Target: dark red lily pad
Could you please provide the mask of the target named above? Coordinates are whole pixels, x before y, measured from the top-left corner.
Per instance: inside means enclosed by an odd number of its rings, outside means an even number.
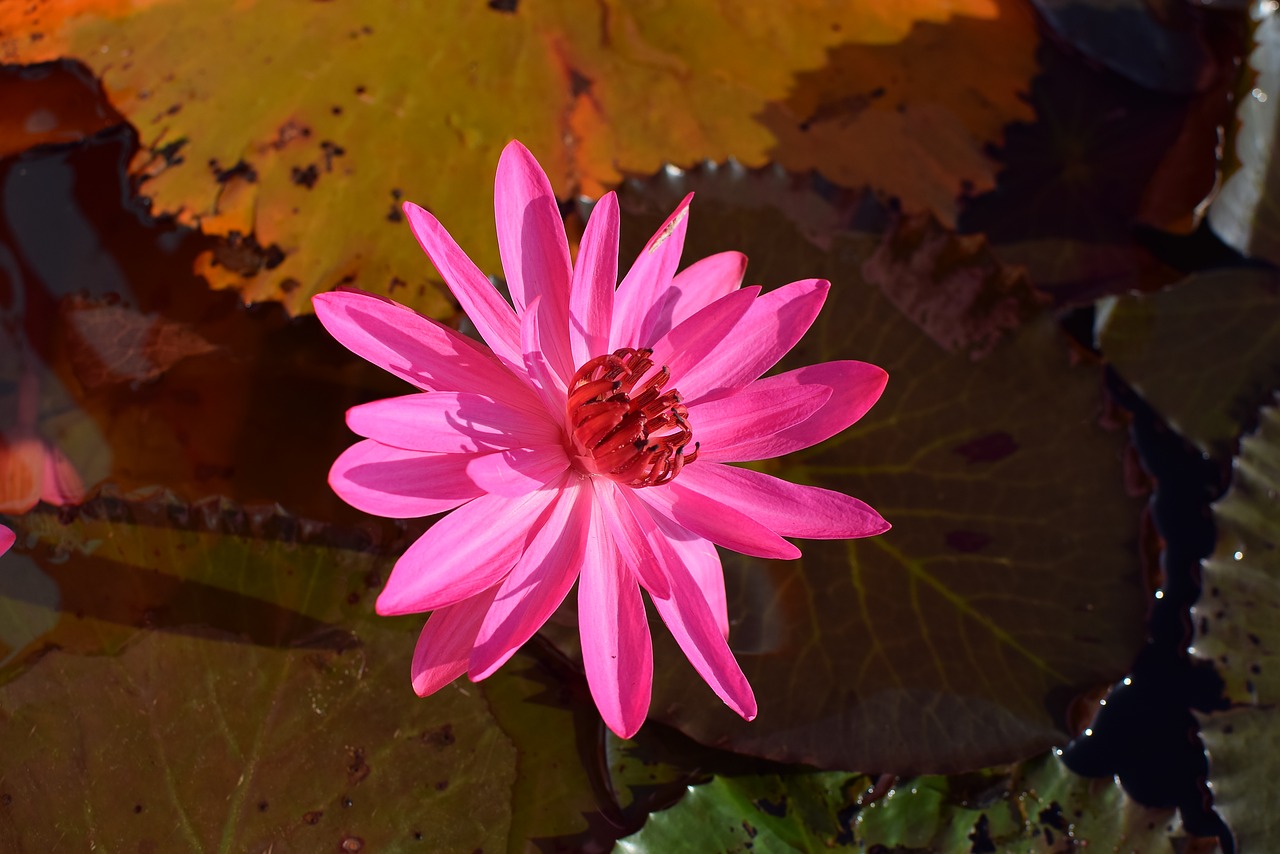
[[[1142,641],[1143,596],[1136,551],[1138,507],[1122,486],[1123,436],[1099,427],[1101,375],[1097,366],[1073,364],[1063,337],[1043,313],[1012,332],[1000,317],[987,318],[992,331],[1006,336],[980,359],[946,350],[862,276],[863,265],[881,242],[880,234],[835,233],[821,251],[780,208],[813,194],[793,179],[746,176],[720,169],[624,193],[625,236],[643,235],[684,191],[695,190],[686,258],[739,246],[752,256],[746,279],[769,286],[801,277],[825,276],[833,291],[817,323],[780,369],[831,359],[862,359],[886,367],[891,378],[883,399],[859,424],[822,446],[762,466],[773,474],[846,492],[867,500],[895,525],[889,534],[858,542],[801,542],[805,557],[793,564],[730,556],[726,559],[733,646],[761,701],[759,718],[747,724],[725,709],[694,676],[661,628],[653,714],[710,743],[771,758],[823,766],[908,772],[961,770],[1029,756],[1067,738],[1066,706],[1078,692],[1119,677]]]
[[[1207,453],[1224,458],[1230,455],[1240,434],[1252,423],[1258,408],[1280,384],[1280,276],[1270,270],[1235,268],[1196,274],[1158,294],[1123,296],[1105,304],[1099,313],[1097,338],[1104,357],[1177,431]]]
[[[391,559],[343,544],[346,533],[266,511],[255,513],[232,505],[192,507],[173,502],[132,503],[97,500],[68,523],[40,510],[15,521],[21,539],[0,573],[0,652],[6,664],[0,686],[0,716],[9,732],[0,779],[0,847],[7,851],[105,848],[112,850],[414,850],[499,850],[537,840],[574,849],[600,847],[633,830],[655,803],[667,803],[695,774],[668,764],[673,752],[650,739],[624,743],[605,733],[580,677],[545,655],[521,654],[482,685],[462,680],[423,700],[410,690],[408,667],[421,618],[386,619],[373,616],[372,601]]]

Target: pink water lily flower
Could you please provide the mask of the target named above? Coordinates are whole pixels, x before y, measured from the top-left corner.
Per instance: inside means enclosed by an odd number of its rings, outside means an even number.
[[[783,537],[848,538],[879,534],[890,527],[870,506],[837,492],[787,482],[731,463],[772,458],[825,440],[860,418],[878,398],[888,377],[879,367],[854,361],[824,363],[759,379],[806,333],[830,286],[822,280],[801,280],[767,293],[741,285],[747,259],[733,251],[710,256],[676,273],[688,224],[686,197],[617,284],[619,213],[614,193],[600,198],[588,222],[575,264],[549,181],[527,148],[512,141],[500,156],[495,193],[498,244],[514,310],[429,212],[411,203],[403,206],[413,232],[488,346],[379,296],[346,289],[314,297],[321,323],[347,348],[421,389],[419,393],[357,406],[346,415],[350,428],[364,438],[336,460],[328,481],[343,500],[371,514],[404,519],[449,511],[399,558],[375,607],[384,616],[431,611],[412,661],[412,687],[425,697],[466,672],[476,681],[493,673],[546,622],[577,582],[582,656],[591,693],[607,725],[622,737],[634,735],[648,714],[652,677],[652,647],[641,588],[699,674],[725,703],[749,721],[757,712],[752,691],[727,644],[729,624],[718,546],[763,558],[795,559],[801,552]]]

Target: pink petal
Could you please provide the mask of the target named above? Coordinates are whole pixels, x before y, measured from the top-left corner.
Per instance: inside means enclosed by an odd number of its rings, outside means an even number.
[[[873,364],[855,361],[838,361],[818,364],[758,380],[756,385],[792,382],[803,383],[819,383],[831,386],[833,395],[823,407],[806,421],[780,431],[769,446],[749,449],[760,456],[738,456],[741,460],[764,459],[812,446],[836,435],[860,419],[880,397],[888,380],[888,373]],[[738,453],[745,453],[749,450],[744,446]]]
[[[413,656],[411,669],[412,685],[418,696],[426,696],[440,689],[465,672],[474,639],[497,590],[496,586],[475,596],[453,605],[434,610],[428,619],[418,639]]]
[[[561,476],[569,469],[570,463],[563,445],[558,443],[526,448],[516,448],[476,456],[467,464],[466,473],[485,492],[502,496],[516,497],[539,489],[551,481]]]
[[[542,345],[548,336],[546,329],[546,316],[542,309],[541,297],[536,297],[521,317],[521,330],[523,357],[531,384],[542,402],[546,412],[553,418],[564,418],[567,405],[567,381],[549,361]]]
[[[2,555],[10,549],[16,541],[16,536],[14,532],[5,526],[0,525],[0,555]]]
[[[672,585],[672,594],[668,599],[652,599],[657,611],[696,670],[719,697],[731,708],[746,720],[753,720],[757,712],[757,706],[751,687],[726,642],[726,638],[694,578],[673,551],[668,551],[664,567]]]
[[[656,319],[641,337],[641,343],[652,343],[698,311],[741,287],[747,261],[746,255],[736,252],[722,252],[699,260],[678,273],[651,313]]]
[[[511,408],[504,403],[484,395],[464,392],[428,392],[375,401],[348,409],[346,418],[348,426],[359,435],[399,448],[436,453],[472,452],[560,443],[562,427],[548,418]]]
[[[63,506],[80,503],[84,499],[85,489],[78,472],[60,449],[44,442],[44,456],[43,475],[41,487],[41,499],[54,506]]]
[[[556,200],[547,177],[531,153],[519,141],[512,141],[505,147],[499,162],[495,184],[495,213],[500,254],[507,281],[517,312],[522,314],[536,298],[542,297],[547,318],[547,328],[543,343],[548,360],[555,371],[567,380],[574,370],[568,336],[571,271],[569,248]]]
[[[583,661],[591,694],[606,724],[620,737],[628,738],[636,733],[644,721],[650,702],[653,666],[651,640],[639,588],[629,571],[622,565],[597,502],[593,502],[590,529],[579,584],[579,619]]]
[[[577,577],[582,564],[590,518],[591,489],[581,487],[575,478],[557,496],[544,524],[535,530],[533,538],[512,570],[497,589],[497,594],[476,635],[468,666],[472,681],[479,681],[492,674],[547,621],[565,598]]]
[[[426,611],[448,606],[478,594],[502,580],[522,554],[531,535],[544,518],[548,507],[559,493],[557,486],[514,498],[486,494],[477,498],[439,520],[405,552],[397,562],[376,604],[377,613],[386,616]]]
[[[609,352],[608,347],[618,269],[619,214],[615,192],[604,195],[597,203],[586,226],[573,272],[570,300],[570,320],[569,333],[574,365],[581,366],[592,358]]]
[[[725,579],[722,565],[716,548],[710,541],[694,535],[664,518],[657,517],[653,520],[664,530],[670,544],[675,550],[701,591],[716,621],[717,626],[723,637],[728,638],[730,629],[729,624]]]
[[[328,331],[353,353],[425,390],[454,391],[482,391],[515,406],[529,408],[536,405],[528,387],[500,363],[487,348],[446,327],[388,299],[356,290],[342,290],[315,295],[313,301],[317,316]]]
[[[688,467],[673,481],[663,486],[636,490],[635,495],[651,509],[692,532],[726,548],[758,557],[790,560],[800,556],[800,551],[761,523],[719,500],[688,487],[687,474],[701,463],[696,462]]]
[[[832,397],[832,389],[827,385],[769,384],[755,382],[733,395],[689,406],[689,421],[699,448],[700,460],[711,454],[732,455],[732,448],[743,443],[754,442],[807,419]]]
[[[889,530],[890,526],[877,512],[860,500],[834,491],[817,487],[800,485],[747,469],[699,460],[682,471],[679,476],[682,487],[710,495],[784,536],[818,539],[840,539],[873,536]]]
[[[760,296],[725,337],[722,345],[694,364],[681,366],[678,388],[689,404],[725,395],[753,381],[771,367],[800,340],[820,311],[830,286],[825,280],[805,280],[787,285]],[[677,373],[677,365],[671,364],[673,378]]]
[[[592,483],[606,523],[624,564],[634,573],[642,585],[652,596],[664,598],[670,595],[670,587],[662,568],[661,560],[655,553],[651,540],[664,539],[658,531],[650,513],[643,506],[631,507],[630,488],[618,486],[606,479],[594,478]]]
[[[415,237],[442,276],[464,311],[494,353],[510,367],[521,365],[517,316],[489,280],[462,250],[433,215],[417,205],[405,202],[403,209]]]
[[[648,242],[618,287],[617,301],[610,338],[620,346],[642,346],[638,342],[655,340],[659,336],[652,331],[664,320],[665,299],[682,253],[688,221],[688,210],[693,194],[689,193]]]
[[[432,455],[386,446],[371,440],[364,440],[350,447],[336,459],[329,472],[329,484],[337,495],[349,504],[367,513],[392,518],[414,518],[445,512],[481,495],[485,492],[467,474],[467,466],[474,454],[444,454]]]
[[[705,307],[652,344],[654,363],[670,367],[671,376],[666,389],[676,388],[684,372],[708,358],[723,344],[726,335],[733,331],[750,310],[761,290],[757,285],[736,291]],[[633,346],[614,340],[614,346]]]
[[[726,251],[702,258],[675,275],[672,284],[672,291],[679,294],[671,310],[670,327],[674,327],[702,308],[739,288],[743,281],[748,259],[744,254],[734,251]],[[660,331],[655,330],[655,334],[664,334],[665,330]]]

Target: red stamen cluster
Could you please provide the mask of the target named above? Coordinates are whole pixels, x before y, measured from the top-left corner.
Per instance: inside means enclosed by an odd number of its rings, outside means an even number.
[[[587,470],[635,488],[667,484],[689,463],[697,459],[698,445],[686,456],[685,449],[693,439],[687,411],[677,390],[662,392],[671,375],[665,366],[644,379],[653,366],[650,349],[621,348],[608,355],[593,358],[578,370],[569,386],[567,409],[574,452]]]

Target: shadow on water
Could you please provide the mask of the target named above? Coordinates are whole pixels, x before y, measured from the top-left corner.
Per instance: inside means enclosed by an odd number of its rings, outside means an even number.
[[[1206,786],[1208,764],[1194,713],[1225,708],[1222,681],[1210,663],[1191,659],[1186,650],[1192,636],[1188,610],[1200,595],[1199,562],[1211,553],[1216,537],[1209,506],[1226,489],[1229,469],[1207,458],[1168,428],[1161,418],[1112,372],[1108,370],[1108,389],[1116,403],[1131,416],[1130,432],[1145,470],[1155,482],[1149,510],[1165,549],[1159,557],[1159,595],[1152,603],[1148,620],[1149,639],[1126,678],[1109,693],[1086,735],[1074,739],[1062,758],[1074,772],[1090,777],[1118,776],[1126,791],[1139,802],[1153,806],[1178,808],[1187,830],[1194,835],[1219,838],[1228,854],[1234,850],[1226,826],[1212,808],[1212,798]]]

